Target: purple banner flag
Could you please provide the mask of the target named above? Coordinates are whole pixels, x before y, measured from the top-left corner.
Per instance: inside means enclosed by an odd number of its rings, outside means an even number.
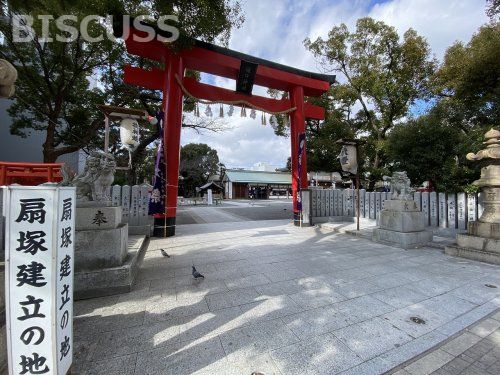
[[[303,164],[302,166],[303,153],[305,152],[306,134],[304,133],[300,133],[298,137],[298,182],[297,203],[297,207],[300,212],[302,211],[301,187],[302,183],[302,172]]]
[[[165,187],[166,177],[165,175],[166,171],[164,149],[164,144],[162,135],[163,131],[162,127],[165,113],[161,112],[156,115],[158,122],[158,128],[159,138],[161,139],[157,155],[155,167],[155,175],[153,181],[153,189],[150,196],[149,205],[149,215],[161,214],[165,214],[165,207],[166,185]]]

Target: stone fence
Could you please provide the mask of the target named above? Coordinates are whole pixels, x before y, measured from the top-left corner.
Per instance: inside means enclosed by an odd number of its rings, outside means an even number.
[[[127,185],[122,186],[116,185],[112,186],[110,194],[113,206],[122,206],[123,218],[122,223],[129,223],[129,234],[143,234],[145,228],[151,224],[151,218],[148,214],[150,192],[151,186],[146,184],[142,185],[135,185],[131,186]]]
[[[466,230],[468,221],[475,221],[481,214],[483,209],[482,200],[482,194],[422,192],[414,192],[413,197],[420,209],[424,212],[428,226]],[[304,212],[310,211],[310,218],[314,224],[331,220],[352,220],[356,215],[357,208],[356,201],[356,191],[352,189],[311,189],[303,191]],[[391,198],[391,193],[383,192],[368,192],[361,188],[360,193],[360,218],[376,220],[384,205],[384,201]]]

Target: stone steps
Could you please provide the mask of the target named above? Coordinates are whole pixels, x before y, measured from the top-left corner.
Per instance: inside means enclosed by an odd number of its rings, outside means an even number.
[[[466,248],[460,247],[456,245],[452,245],[450,246],[446,246],[445,251],[446,255],[456,256],[468,259],[484,262],[492,264],[496,264],[500,265],[500,256],[498,253],[484,250],[478,250],[470,248]]]

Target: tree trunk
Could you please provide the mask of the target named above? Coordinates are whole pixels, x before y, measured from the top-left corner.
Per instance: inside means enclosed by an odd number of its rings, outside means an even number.
[[[373,174],[373,171],[370,175],[368,190],[372,191],[375,189],[376,179],[376,175]],[[379,156],[380,151],[376,151],[376,153],[373,165],[373,169],[377,169],[379,167],[380,161],[380,154]]]
[[[55,163],[57,159],[57,156],[54,151],[53,147],[52,147],[46,143],[43,146],[43,162],[46,163]]]
[[[48,123],[46,133],[46,137],[45,141],[43,145],[43,157],[44,163],[55,163],[57,156],[54,151],[55,126],[55,122],[51,116],[48,120]]]
[[[128,184],[131,186],[135,185],[137,182],[137,177],[135,163],[133,159],[131,167],[129,168],[127,172],[127,176]]]

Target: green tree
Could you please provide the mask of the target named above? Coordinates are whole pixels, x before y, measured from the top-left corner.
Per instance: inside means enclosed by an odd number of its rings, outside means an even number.
[[[308,120],[306,128],[307,144],[307,166],[309,171],[316,171],[331,172],[340,170],[340,164],[338,156],[342,147],[335,142],[342,138],[354,138],[355,120],[352,115],[350,103],[346,103],[345,98],[335,85],[328,94],[316,99],[309,99],[315,104],[324,107],[326,115],[324,121]]]
[[[357,127],[356,118],[353,113],[352,108],[357,98],[344,91],[345,86],[336,84],[327,93],[318,98],[306,98],[306,100],[312,104],[325,108],[325,121],[321,121],[306,119],[307,155],[307,169],[310,171],[322,171],[326,172],[337,171],[341,168],[337,157],[340,152],[341,146],[334,142],[342,138],[353,138]],[[272,124],[276,135],[289,137],[289,127],[284,116],[277,115],[277,121]],[[286,98],[288,94],[274,90],[269,90],[269,94],[275,98]],[[286,166],[286,170],[291,171],[291,159],[289,156]]]
[[[90,14],[105,16],[109,14],[150,15],[156,19],[161,15],[170,14],[179,16],[178,27],[181,33],[181,45],[187,43],[192,37],[211,42],[217,40],[227,42],[231,29],[240,25],[243,20],[239,3],[227,0],[158,0],[145,2],[137,0],[70,0],[19,0],[7,2],[9,6],[0,21],[0,30],[4,37],[4,43],[0,48],[0,56],[14,64],[18,70],[17,93],[9,112],[13,120],[11,133],[26,138],[32,130],[45,132],[45,140],[42,147],[44,162],[55,162],[59,156],[87,147],[102,146],[103,118],[97,108],[97,104],[109,103],[114,105],[146,109],[152,114],[158,110],[161,99],[157,93],[124,85],[121,77],[123,64],[129,62],[142,67],[148,66],[149,62],[128,55],[122,44],[112,42],[106,38],[100,43],[86,43],[79,32],[75,41],[66,43],[57,41],[46,43],[41,39],[42,21],[36,18],[41,14],[50,14],[56,18],[62,15],[76,15],[79,20]],[[13,39],[11,21],[20,14],[27,14],[35,18],[33,26],[36,33],[32,41],[25,43],[15,43]],[[145,159],[145,149],[157,137],[153,130],[145,129],[142,142],[134,157],[136,163]],[[95,36],[106,32],[105,25],[93,21],[90,25],[90,35]],[[119,150],[118,135],[115,127],[112,134],[112,153]],[[55,22],[50,22],[51,35],[57,35]],[[99,80],[95,88],[91,89],[89,83]]]
[[[393,170],[405,170],[414,185],[419,185],[425,181],[430,180],[439,191],[462,191],[465,186],[479,176],[479,168],[475,164],[467,161],[465,156],[473,146],[472,141],[462,133],[452,126],[443,123],[437,116],[430,114],[396,125],[388,137],[385,149]]]
[[[355,32],[350,32],[345,24],[333,27],[328,35],[328,39],[305,40],[305,45],[316,57],[326,70],[338,72],[342,83],[335,87],[342,94],[344,101],[348,103],[355,98],[350,110],[354,112],[354,105],[358,105],[362,108],[354,114],[355,131],[360,135],[367,135],[368,144],[366,148],[367,164],[371,190],[384,171],[384,143],[389,132],[394,125],[406,116],[409,108],[416,99],[423,98],[428,94],[429,79],[435,68],[435,62],[430,56],[430,50],[425,38],[421,37],[412,29],[407,30],[401,39],[395,28],[369,18],[362,18],[357,21]]]
[[[184,196],[192,196],[196,194],[196,187],[200,187],[206,183],[211,175],[219,174],[220,170],[220,165],[217,151],[204,144],[189,143],[181,148],[180,159],[180,174],[182,177],[181,183],[184,189]]]
[[[466,134],[476,132],[481,137],[484,129],[500,124],[500,86],[498,76],[500,69],[500,22],[483,25],[467,44],[457,42],[447,49],[442,63],[434,76],[433,83],[435,92],[439,99],[434,111],[443,120],[461,130]]]

